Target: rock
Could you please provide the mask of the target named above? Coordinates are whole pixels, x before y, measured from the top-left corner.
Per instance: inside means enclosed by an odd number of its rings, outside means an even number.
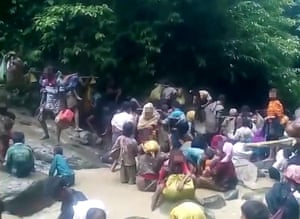
[[[16,215],[20,217],[29,216],[47,207],[51,206],[54,202],[49,196],[45,196],[45,184],[46,178],[45,178],[33,182],[33,183],[18,194],[16,196],[9,200],[5,200],[5,210],[11,214]]]
[[[205,208],[214,209],[219,209],[227,205],[226,204],[226,203],[223,197],[222,196],[217,194],[218,195],[215,195],[203,198],[203,205]]]
[[[257,166],[258,169],[269,169],[273,165],[275,161],[273,160],[267,159],[269,160],[265,160],[253,163]]]
[[[206,219],[215,219],[216,218],[214,212],[208,209],[203,208],[204,214],[205,212]]]
[[[46,179],[47,175],[38,172],[32,173],[29,177],[25,178],[17,178],[7,173],[0,171],[0,199],[6,202],[15,198],[19,195],[18,194],[26,190],[33,184],[41,180]]]
[[[239,195],[239,190],[237,189],[229,191],[225,193],[224,194],[224,199],[228,201],[238,199]]]
[[[270,190],[267,188],[263,189],[261,189],[254,192],[250,192],[246,193],[242,196],[242,200],[252,200],[263,201],[265,197],[265,194]]]

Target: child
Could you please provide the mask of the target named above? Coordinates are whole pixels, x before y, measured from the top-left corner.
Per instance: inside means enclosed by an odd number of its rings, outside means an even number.
[[[54,158],[51,165],[49,172],[49,176],[54,176],[61,177],[65,182],[67,186],[73,186],[75,182],[75,176],[74,172],[69,166],[67,162],[63,156],[63,151],[62,147],[58,147],[60,146],[54,148]]]
[[[138,146],[137,142],[133,137],[135,127],[132,122],[128,122],[123,125],[123,131],[122,135],[117,138],[115,145],[114,145],[112,150],[115,151],[119,149],[119,161],[121,165],[120,174],[120,179],[121,183],[124,183],[135,184],[137,170],[136,169],[136,162],[135,158],[138,152]],[[115,161],[112,167],[112,170],[114,170],[117,164],[117,161]]]
[[[277,93],[277,89],[274,88],[269,91],[269,101],[267,109],[267,115],[266,119],[272,119],[277,118],[280,120],[281,124],[284,122],[285,118],[283,106],[279,99],[278,98]]]

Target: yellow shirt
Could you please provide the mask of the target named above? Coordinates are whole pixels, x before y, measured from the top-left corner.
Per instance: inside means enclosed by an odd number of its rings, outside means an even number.
[[[201,207],[198,205],[192,202],[185,202],[181,204],[172,209],[172,210],[170,213],[170,219],[206,219],[206,217]]]

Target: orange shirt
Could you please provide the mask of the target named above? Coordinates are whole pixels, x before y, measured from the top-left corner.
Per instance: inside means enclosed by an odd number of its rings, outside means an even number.
[[[281,119],[284,115],[284,111],[283,106],[279,100],[270,100],[268,104],[267,112],[267,116],[270,117],[277,117]]]

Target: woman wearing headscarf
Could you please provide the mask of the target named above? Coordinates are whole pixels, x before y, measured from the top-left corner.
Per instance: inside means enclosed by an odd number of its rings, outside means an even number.
[[[235,189],[236,185],[237,185],[238,181],[235,170],[234,165],[232,161],[233,151],[233,146],[230,142],[226,142],[218,148],[216,150],[216,158],[215,158],[213,163],[210,167],[210,168],[205,170],[202,176],[198,178],[198,186],[201,188],[206,188],[218,191],[220,191],[224,192],[230,190]]]
[[[155,109],[152,103],[147,103],[143,108],[142,114],[139,118],[137,127],[138,133],[137,132],[138,142],[140,143],[144,143],[145,141],[152,140],[157,140],[158,122],[160,118],[160,116],[158,112]]]
[[[300,166],[294,165],[289,165],[284,175],[286,179],[280,183],[275,183],[271,189],[266,195],[265,199],[269,210],[273,217],[278,216],[275,218],[288,219],[299,219],[299,210],[300,192],[299,194],[300,188]]]

